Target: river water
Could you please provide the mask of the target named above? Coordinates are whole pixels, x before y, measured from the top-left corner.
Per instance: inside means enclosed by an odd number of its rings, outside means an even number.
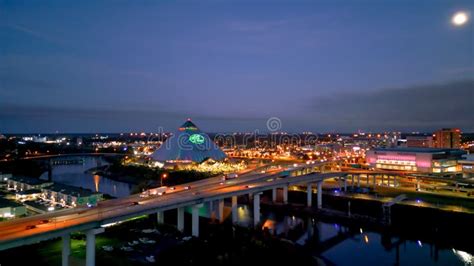
[[[99,165],[106,165],[107,163],[100,157],[75,157],[67,157],[67,159],[84,159],[84,164],[55,165],[53,166],[52,175],[52,180],[55,182],[67,185],[89,189],[96,192],[100,192],[115,197],[124,197],[130,195],[134,185],[128,183],[116,181],[102,176],[85,173],[86,171]],[[48,179],[48,173],[44,172],[40,178],[46,180]]]
[[[428,243],[421,240],[413,240],[414,234],[411,240],[405,240],[395,235],[388,236],[365,228],[349,228],[340,224],[324,222],[315,217],[303,218],[295,216],[285,216],[265,211],[262,216],[263,227],[267,227],[272,233],[302,246],[306,245],[313,251],[313,255],[327,265],[444,265],[448,266],[463,265],[474,265],[474,255],[467,252],[449,247],[439,247],[432,243]],[[250,226],[253,220],[251,208],[246,205],[238,205],[238,220],[240,225]]]

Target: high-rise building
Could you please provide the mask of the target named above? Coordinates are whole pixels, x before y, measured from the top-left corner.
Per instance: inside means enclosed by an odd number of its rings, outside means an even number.
[[[433,134],[433,136],[435,140],[435,147],[438,148],[449,148],[456,149],[460,148],[461,144],[461,130],[458,128],[444,128],[437,131]]]

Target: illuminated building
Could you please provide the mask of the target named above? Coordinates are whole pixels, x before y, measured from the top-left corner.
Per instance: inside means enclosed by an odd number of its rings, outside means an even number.
[[[47,187],[53,184],[52,182],[35,178],[14,176],[15,177],[10,177],[7,181],[7,187],[16,191],[21,191],[35,189],[41,189],[45,187]]]
[[[95,206],[103,197],[102,193],[94,192],[88,189],[79,188],[56,183],[48,187],[42,189],[42,191],[47,198],[52,200],[55,202],[75,207],[88,205],[89,206]]]
[[[442,129],[437,131],[433,134],[435,141],[435,147],[438,148],[446,148],[455,149],[460,148],[461,144],[461,132],[459,128],[444,128]]]
[[[433,148],[434,146],[433,137],[431,136],[407,136],[406,139],[406,147],[421,148]]]
[[[367,163],[373,168],[388,170],[394,170],[413,171],[429,173],[436,173],[455,172],[460,171],[457,161],[461,159],[461,157],[465,152],[461,150],[451,149],[419,148],[375,148],[377,149],[366,151],[366,157]]]
[[[19,203],[2,198],[0,198],[0,218],[11,218],[20,216],[25,215],[27,214],[27,210],[25,206]]]
[[[474,175],[474,154],[468,154],[464,156],[462,160],[458,161],[459,164],[461,168],[463,175],[463,177],[473,177]]]
[[[152,159],[159,162],[191,162],[200,163],[210,159],[217,161],[225,159],[226,157],[225,153],[211,140],[207,134],[203,132],[189,119],[156,150],[151,156]]]

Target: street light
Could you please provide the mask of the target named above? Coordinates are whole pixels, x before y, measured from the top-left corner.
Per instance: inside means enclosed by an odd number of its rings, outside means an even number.
[[[160,186],[163,186],[163,178],[166,178],[167,176],[166,172],[165,174],[164,172],[161,176],[160,181]]]

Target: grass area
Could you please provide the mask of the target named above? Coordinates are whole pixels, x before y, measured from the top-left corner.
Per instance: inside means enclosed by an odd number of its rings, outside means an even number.
[[[1,265],[61,265],[62,255],[62,239],[53,239],[55,240],[45,241],[38,244],[21,247],[0,252],[0,261]],[[71,238],[71,261],[76,261],[80,262],[85,260],[86,254],[85,234],[73,234]],[[104,245],[112,245],[118,241],[118,239],[107,235],[108,236],[96,235],[96,247],[98,247],[97,252],[98,258],[102,256],[102,252],[98,249]],[[109,265],[128,265],[120,263],[127,257],[119,257],[115,256],[113,257],[107,257],[107,263],[112,263]]]
[[[375,189],[377,194],[384,197],[395,197],[401,194],[405,194],[410,199],[417,199],[434,204],[459,206],[470,209],[474,210],[474,198],[458,197],[454,197],[449,195],[437,194],[429,192],[424,192],[422,191],[418,192],[406,190],[402,190],[390,188],[379,188]]]

